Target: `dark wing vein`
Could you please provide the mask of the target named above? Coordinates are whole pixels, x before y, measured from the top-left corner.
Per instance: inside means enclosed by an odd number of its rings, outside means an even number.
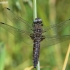
[[[55,31],[58,35],[60,31],[61,31],[66,27],[70,25],[70,19],[67,20],[57,24],[51,25],[45,29],[46,33],[45,31],[46,35],[48,35],[46,34],[50,35],[49,32],[51,30],[57,30]]]
[[[43,42],[42,42],[43,46],[46,46],[46,47],[51,46],[68,40],[70,40],[70,35],[63,35],[58,37],[58,36],[51,36],[51,37],[50,36],[46,38],[45,40],[43,40]],[[44,43],[44,44],[43,44]]]
[[[24,34],[28,35],[30,33],[26,33],[26,32],[22,30],[9,25],[4,23],[0,22],[0,27],[1,27],[12,33],[12,34],[17,33],[21,33],[23,35]]]
[[[12,11],[8,8],[4,8],[4,14],[13,22],[15,22],[15,24],[18,22],[23,25],[24,24],[26,24],[31,30],[31,26],[29,22],[27,21],[26,21],[17,15],[12,12],[14,11]]]
[[[25,31],[19,29],[1,22],[0,22],[0,27],[1,27],[7,30],[6,31],[10,32],[11,34],[13,34],[17,40],[19,39],[19,40],[23,41],[25,44],[31,45],[32,41],[30,37],[30,33],[26,33]],[[15,36],[16,34],[17,36]],[[18,37],[19,36],[19,37]]]

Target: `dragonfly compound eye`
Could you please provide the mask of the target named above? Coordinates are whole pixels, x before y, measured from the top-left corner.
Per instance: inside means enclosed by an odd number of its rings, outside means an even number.
[[[42,23],[42,19],[38,18],[36,18],[33,23],[36,24],[41,24]]]

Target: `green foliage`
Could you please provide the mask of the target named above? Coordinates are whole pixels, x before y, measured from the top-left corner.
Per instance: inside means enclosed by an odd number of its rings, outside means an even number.
[[[5,64],[6,52],[6,48],[2,42],[0,42],[0,70],[4,70]]]

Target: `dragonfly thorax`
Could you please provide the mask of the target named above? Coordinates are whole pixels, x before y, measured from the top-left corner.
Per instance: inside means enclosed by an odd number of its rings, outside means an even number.
[[[42,20],[40,18],[36,18],[34,21],[33,32],[34,33],[30,34],[30,36],[33,41],[37,41],[40,40],[40,43],[44,38],[43,34],[42,36],[43,31],[42,26]]]

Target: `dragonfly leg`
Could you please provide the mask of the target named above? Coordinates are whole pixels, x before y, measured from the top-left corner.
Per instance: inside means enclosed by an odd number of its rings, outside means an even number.
[[[45,38],[45,36],[42,36],[41,39],[42,42]]]
[[[30,34],[31,39],[34,40],[34,34]]]

